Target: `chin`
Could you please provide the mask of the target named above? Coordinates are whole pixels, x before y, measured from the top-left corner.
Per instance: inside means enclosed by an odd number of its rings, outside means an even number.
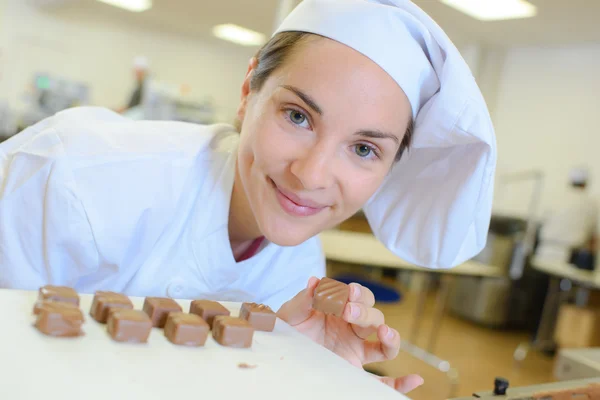
[[[291,247],[299,245],[303,243],[317,234],[317,233],[300,232],[292,227],[287,228],[289,229],[271,229],[267,228],[262,230],[263,234],[267,240],[277,245],[284,247]]]

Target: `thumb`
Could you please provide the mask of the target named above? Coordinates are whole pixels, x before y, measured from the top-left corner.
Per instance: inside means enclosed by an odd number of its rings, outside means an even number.
[[[287,302],[283,304],[277,313],[278,317],[292,326],[297,325],[307,320],[313,314],[312,303],[315,289],[320,281],[317,277],[311,277],[308,282],[307,287]]]

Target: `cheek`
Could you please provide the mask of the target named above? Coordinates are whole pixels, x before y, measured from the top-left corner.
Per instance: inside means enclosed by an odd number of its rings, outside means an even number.
[[[355,213],[358,209],[362,208],[365,204],[377,190],[385,178],[387,170],[383,168],[378,168],[372,171],[361,171],[356,169],[350,170],[342,175],[339,181],[345,210],[351,214]]]
[[[293,157],[293,153],[297,146],[293,136],[288,133],[274,115],[266,115],[257,123],[255,134],[251,141],[256,163],[263,169],[270,170],[278,170],[285,167],[286,161]]]

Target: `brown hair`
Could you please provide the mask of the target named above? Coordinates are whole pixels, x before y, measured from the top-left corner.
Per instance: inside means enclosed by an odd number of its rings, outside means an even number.
[[[250,89],[253,91],[260,91],[265,82],[272,73],[282,66],[298,47],[312,38],[318,38],[318,35],[304,32],[292,32],[281,32],[276,35],[258,51],[255,57],[258,61],[258,66],[253,72],[250,82]],[[412,141],[413,129],[413,122],[411,117],[411,119],[394,160],[398,161],[409,148]]]

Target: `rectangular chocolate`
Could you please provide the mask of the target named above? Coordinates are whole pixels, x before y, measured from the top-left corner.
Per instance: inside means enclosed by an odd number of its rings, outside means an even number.
[[[264,304],[250,303],[243,303],[241,307],[239,315],[241,319],[247,320],[253,327],[257,331],[266,331],[271,332],[274,328],[276,320],[276,315],[270,307]]]
[[[90,315],[98,322],[102,323],[106,323],[108,319],[110,309],[133,309],[133,304],[129,298],[123,294],[107,291],[97,291],[95,294],[90,311]]]
[[[195,300],[191,302],[189,313],[196,314],[206,321],[212,329],[213,325],[214,318],[217,316],[230,316],[230,311],[218,302],[214,301],[206,300]]]
[[[249,322],[243,319],[229,316],[221,316],[223,315],[214,317],[214,320],[212,334],[216,342],[224,346],[239,348],[249,348],[252,344],[254,330]]]
[[[349,298],[349,286],[346,284],[324,276],[320,281],[315,290],[312,307],[316,310],[320,311],[326,314],[332,314],[336,316],[341,317]]]
[[[51,301],[46,301],[39,303],[37,316],[35,326],[39,331],[46,335],[58,337],[74,337],[83,335],[81,328],[84,321],[83,314],[77,305],[70,303]]]
[[[78,294],[73,288],[65,286],[45,285],[39,289],[38,296],[38,302],[47,301],[58,301],[62,302],[71,303],[77,306],[80,304],[80,299]]]
[[[143,311],[146,312],[151,319],[154,327],[162,328],[164,327],[170,312],[181,312],[182,308],[177,302],[170,298],[154,297],[147,297],[144,302]]]
[[[209,324],[197,315],[180,312],[171,312],[168,316],[164,329],[164,333],[168,340],[177,345],[194,346],[203,346],[205,343],[209,333]]]
[[[144,312],[140,310],[126,309],[112,309],[108,318],[107,325],[107,330],[113,340],[120,342],[139,343],[143,343],[147,342],[149,336],[152,328],[152,322],[149,316]]]

